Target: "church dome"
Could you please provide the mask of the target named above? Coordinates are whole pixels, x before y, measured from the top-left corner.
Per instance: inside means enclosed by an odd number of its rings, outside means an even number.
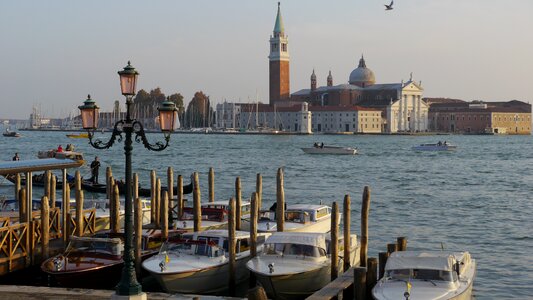
[[[358,67],[352,71],[349,77],[349,83],[355,85],[362,87],[370,86],[371,85],[375,84],[375,77],[373,71],[366,67],[366,65],[365,61],[363,57],[361,57]]]

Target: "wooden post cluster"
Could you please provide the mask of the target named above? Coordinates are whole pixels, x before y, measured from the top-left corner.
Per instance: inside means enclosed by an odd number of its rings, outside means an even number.
[[[49,242],[50,234],[49,236],[50,231],[49,212],[49,200],[47,196],[43,196],[41,199],[41,232],[42,260],[49,258]]]
[[[236,208],[235,199],[231,198],[229,203],[230,209],[228,220],[228,238],[229,272],[229,292],[230,296],[235,296],[236,280],[236,262],[235,258],[236,254],[236,241],[235,230]]]
[[[235,193],[236,205],[235,218],[235,222],[236,230],[240,230],[241,228],[241,211],[242,201],[241,182],[240,177],[237,177],[235,183]]]
[[[178,220],[182,218],[183,212],[184,203],[183,190],[183,179],[182,175],[178,175],[177,181],[177,215],[176,217]]]
[[[370,186],[365,186],[363,194],[362,202],[361,217],[361,242],[360,263],[361,267],[366,267],[367,258],[368,244],[368,221],[370,205]]]
[[[345,273],[351,266],[351,227],[350,229],[351,221],[351,200],[349,195],[345,195],[343,205],[343,219],[344,247],[344,264],[343,268]]]
[[[336,202],[333,202],[332,206],[331,225],[331,240],[330,244],[331,254],[331,281],[335,280],[338,276],[339,271],[338,260],[338,235],[339,231],[338,220],[338,206]]]
[[[197,232],[201,230],[201,196],[199,184],[199,179],[198,174],[196,171],[193,176],[194,176],[193,183],[193,214],[194,232]]]
[[[258,194],[257,197],[257,203],[258,211],[261,211],[262,207],[262,175],[259,173],[257,173],[256,180],[256,193]]]
[[[215,190],[214,186],[215,176],[214,169],[211,167],[209,170],[208,185],[209,183],[209,202],[213,203],[214,201],[215,203]]]
[[[156,198],[156,174],[154,170],[153,169],[150,173],[151,191],[151,223],[154,224],[156,223]]]
[[[285,209],[284,202],[285,204],[284,187],[284,179],[283,172],[282,168],[279,168],[277,174],[277,205],[276,214],[277,230],[278,232],[282,232],[284,231]]]

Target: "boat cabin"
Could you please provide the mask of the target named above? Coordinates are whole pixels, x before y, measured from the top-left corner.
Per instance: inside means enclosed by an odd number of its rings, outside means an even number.
[[[326,235],[321,233],[307,233],[285,232],[277,232],[271,236],[266,240],[263,253],[266,255],[278,255],[283,256],[287,255],[311,257],[326,257]]]
[[[116,256],[122,256],[124,249],[123,241],[119,238],[108,238],[88,237],[84,237],[70,236],[70,242],[65,252],[82,251],[90,251],[96,253],[103,253]]]
[[[306,224],[306,223],[319,221],[325,218],[329,218],[331,215],[331,207],[324,205],[295,204],[297,205],[288,205],[285,211],[285,221],[290,222]],[[266,221],[271,221],[276,220],[275,211],[261,211],[260,213],[259,220]]]

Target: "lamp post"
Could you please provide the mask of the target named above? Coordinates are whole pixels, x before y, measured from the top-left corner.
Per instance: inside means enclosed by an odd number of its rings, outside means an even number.
[[[159,109],[159,117],[161,129],[164,134],[165,142],[157,142],[151,145],[147,140],[143,126],[140,122],[131,118],[130,111],[130,107],[133,102],[132,98],[136,93],[136,88],[137,78],[139,74],[128,60],[128,65],[122,70],[118,72],[120,77],[121,91],[126,98],[126,118],[116,122],[110,140],[106,142],[97,139],[93,140],[95,130],[97,129],[99,108],[89,95],[83,105],[79,107],[81,114],[83,128],[87,130],[89,137],[89,142],[95,149],[107,149],[113,146],[115,141],[122,142],[124,133],[125,137],[124,143],[125,157],[126,192],[125,197],[125,246],[123,259],[124,265],[120,281],[116,288],[116,294],[122,296],[138,295],[142,293],[142,286],[137,282],[134,265],[132,210],[133,206],[132,197],[132,169],[131,165],[132,139],[132,134],[135,133],[135,141],[139,143],[142,142],[146,149],[154,151],[161,151],[168,147],[170,138],[170,133],[174,130],[177,117],[177,110],[174,104],[167,97],[167,101],[163,102]]]

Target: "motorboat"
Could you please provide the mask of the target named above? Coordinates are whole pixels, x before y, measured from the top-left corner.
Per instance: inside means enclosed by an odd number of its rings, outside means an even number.
[[[103,233],[89,237],[83,237],[71,236],[69,243],[64,252],[45,260],[41,265],[41,270],[50,276],[60,285],[64,287],[89,288],[95,289],[112,288],[116,286],[121,277],[121,273],[123,268],[123,254],[124,248],[123,233],[114,234],[110,233]],[[142,260],[156,254],[162,243],[160,231],[144,231],[142,238],[142,249],[141,256]]]
[[[228,250],[228,230],[208,230],[206,231],[183,234],[180,240],[170,240],[164,244],[158,254],[144,261],[142,267],[147,271],[157,280],[164,291],[171,293],[210,294],[228,290],[229,263]],[[237,284],[244,281],[250,276],[245,266],[250,257],[250,233],[243,231],[235,231],[236,243],[236,258],[235,279]],[[257,234],[257,251],[261,251],[265,238],[268,234]]]
[[[3,134],[4,137],[19,137],[22,136],[18,133],[14,131],[11,131],[8,129],[7,128]]]
[[[452,151],[457,149],[457,146],[455,145],[450,144],[446,142],[443,143],[439,142],[440,143],[428,144],[421,144],[417,146],[413,146],[411,150],[420,151]]]
[[[320,144],[314,143],[316,144],[312,147],[306,148],[301,148],[305,153],[310,154],[325,154],[346,155],[353,155],[357,154],[357,148],[353,147],[330,146],[328,146],[323,144],[323,143],[319,145]]]
[[[265,290],[270,299],[285,299],[300,298],[310,295],[328,284],[331,280],[331,239],[328,233],[275,232],[267,239],[262,253],[248,262],[246,266]],[[356,235],[352,233],[350,243],[350,265],[355,266],[359,265],[360,249]],[[344,242],[342,235],[338,242],[339,266],[339,274],[342,274]]]
[[[412,300],[423,299],[445,300],[450,299],[458,300],[461,299],[472,299],[472,293],[473,283],[476,272],[476,261],[470,257],[469,252],[459,252],[437,251],[426,252],[416,251],[399,251],[391,254],[386,263],[384,276],[376,285],[371,292],[374,299],[382,300],[391,299],[408,299]]]
[[[200,208],[202,216],[201,221],[201,227],[200,231],[204,230],[219,229],[226,228],[228,223],[229,202],[225,201],[216,201],[212,202],[202,203]],[[184,207],[182,216],[178,219],[174,221],[174,228],[190,232],[194,231],[194,220],[193,207]],[[249,223],[250,213],[250,202],[245,201],[241,205],[241,222],[245,223],[245,222]]]
[[[319,204],[320,205],[310,204],[294,204],[286,206],[285,211],[284,232],[312,232],[325,233],[331,231],[331,220],[332,210],[330,206]],[[276,209],[275,204],[268,210],[261,211],[259,215],[257,227],[258,232],[277,232]],[[243,230],[249,230],[249,221],[243,221]],[[338,217],[338,221],[340,224],[341,216],[339,213]]]
[[[41,159],[48,158],[65,159],[69,159],[77,161],[85,162],[83,154],[79,152],[71,151],[59,151],[56,149],[50,149],[52,150],[48,150],[38,151],[37,156],[37,157]]]
[[[87,133],[85,133],[81,132],[83,133],[71,134],[67,134],[65,135],[69,138],[89,138],[89,134]]]

